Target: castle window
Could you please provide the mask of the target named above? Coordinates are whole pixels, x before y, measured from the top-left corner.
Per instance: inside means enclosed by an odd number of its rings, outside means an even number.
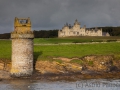
[[[73,32],[73,34],[76,34],[76,32]]]

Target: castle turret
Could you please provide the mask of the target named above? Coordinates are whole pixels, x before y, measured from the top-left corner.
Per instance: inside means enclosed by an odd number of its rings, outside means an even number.
[[[74,25],[80,25],[80,24],[76,18]]]
[[[34,35],[32,31],[31,30],[31,23],[30,18],[19,18],[15,17],[14,26],[14,30],[11,34],[12,44],[12,66],[10,74],[11,72],[11,76],[19,77],[22,76],[28,76],[32,75],[33,71],[33,41]]]

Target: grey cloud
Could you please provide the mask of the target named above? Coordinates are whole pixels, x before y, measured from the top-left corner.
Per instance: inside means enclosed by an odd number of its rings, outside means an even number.
[[[44,29],[61,29],[63,25],[67,22],[71,24],[73,24],[75,19],[78,19],[79,23],[80,21],[82,25],[86,24],[87,27],[104,26],[120,26],[120,19],[119,21],[120,15],[119,9],[120,7],[120,0],[0,0],[0,33],[3,33],[10,32],[14,29],[13,26],[14,21],[14,17],[30,17],[32,22],[32,28],[35,29],[39,30]]]

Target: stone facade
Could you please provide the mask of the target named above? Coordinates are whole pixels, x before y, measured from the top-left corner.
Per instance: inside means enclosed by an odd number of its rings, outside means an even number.
[[[14,29],[15,30],[11,33],[12,45],[12,61],[11,76],[18,77],[23,76],[27,76],[32,75],[33,71],[33,41],[34,35],[32,31],[31,30],[31,23],[29,18],[27,19],[21,19],[15,18]]]
[[[75,22],[73,26],[69,25],[66,23],[62,29],[63,30],[59,30],[58,33],[58,37],[62,37],[75,36],[102,36],[102,29],[94,28],[96,29],[87,29],[86,26],[82,27],[81,27],[79,22],[76,20],[75,21]]]

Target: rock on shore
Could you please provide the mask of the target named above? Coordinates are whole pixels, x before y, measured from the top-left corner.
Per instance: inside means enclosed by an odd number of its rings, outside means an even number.
[[[63,62],[65,63],[60,63],[53,61],[55,62],[43,61],[37,61],[36,66],[36,70],[42,74],[64,74],[77,72],[75,73],[80,72],[82,71],[82,66],[78,64],[74,64]]]
[[[42,60],[36,61],[35,66],[35,73],[33,73],[33,76],[30,76],[34,78],[40,77],[46,75],[60,75],[60,77],[66,75],[74,75],[79,74],[80,76],[80,78],[88,78],[88,76],[92,78],[99,76],[99,78],[103,78],[103,76],[105,77],[109,77],[109,76],[113,78],[115,77],[120,78],[120,76],[114,76],[119,74],[116,73],[120,73],[120,62],[119,62],[120,60],[115,60],[114,56],[112,55],[90,55],[92,56],[87,56],[80,58],[74,58],[68,59],[70,58],[65,59],[67,58],[62,58],[60,56],[59,60],[61,58],[62,62],[58,62],[55,60],[51,61],[47,60],[49,61],[40,61]],[[0,79],[8,79],[12,78],[10,77],[10,73],[11,63],[8,63],[0,62]],[[72,62],[72,60],[74,60],[77,62]],[[80,62],[82,63],[77,63]],[[37,70],[37,74],[36,72]]]
[[[4,70],[0,70],[0,80],[3,79],[10,79],[11,77],[10,76],[10,72]]]

